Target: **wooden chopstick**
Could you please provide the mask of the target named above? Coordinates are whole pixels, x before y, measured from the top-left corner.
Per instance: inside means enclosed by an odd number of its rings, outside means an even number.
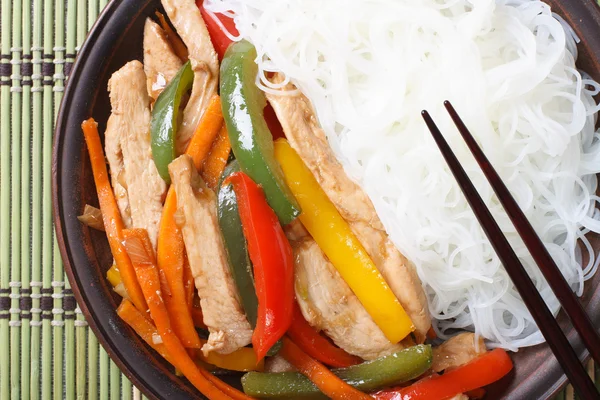
[[[600,395],[558,324],[553,315],[546,305],[520,261],[448,144],[427,111],[423,111],[422,115],[434,139],[490,242],[550,347],[576,391],[583,399],[600,399]],[[575,303],[579,304],[537,235],[468,130],[448,101],[444,103],[446,107],[462,135],[525,243],[568,315],[573,307],[572,301],[565,304],[561,301],[571,295]],[[563,285],[556,291],[551,282],[563,280]],[[547,258],[538,258],[544,251],[554,268],[548,266]],[[596,341],[591,346],[584,342],[591,351],[600,341]],[[520,215],[511,215],[516,207]],[[538,259],[543,260],[544,266],[540,265]],[[590,326],[589,318],[582,312]],[[537,240],[531,240],[528,236],[534,236]],[[592,332],[598,336],[592,326]],[[512,202],[512,207],[506,206]],[[564,293],[558,290],[566,290]],[[579,326],[583,325],[578,321]]]

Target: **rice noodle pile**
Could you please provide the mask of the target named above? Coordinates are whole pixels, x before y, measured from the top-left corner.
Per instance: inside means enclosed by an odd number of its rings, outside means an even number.
[[[600,92],[600,86],[575,69],[577,39],[572,30],[541,1],[515,0],[206,0],[209,10],[233,15],[241,36],[256,44],[261,75],[256,80],[267,92],[275,87],[263,77],[266,71],[281,71],[311,99],[338,159],[349,174],[367,191],[395,245],[415,263],[427,292],[430,309],[441,337],[447,337],[456,328],[473,329],[493,345],[515,350],[544,340],[485,236],[422,121],[420,110],[429,110],[523,262],[550,307],[557,313],[559,305],[443,108],[443,100],[451,100],[536,229],[577,295],[582,293],[584,281],[596,272],[599,260],[584,235],[590,231],[600,232],[596,175],[600,170],[600,141],[594,129],[598,107],[591,96]]]

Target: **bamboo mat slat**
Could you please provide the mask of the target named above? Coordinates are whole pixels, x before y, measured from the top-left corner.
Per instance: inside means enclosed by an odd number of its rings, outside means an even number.
[[[65,275],[52,224],[51,191],[51,160],[54,123],[69,73],[80,45],[108,0],[0,0],[0,400],[37,399],[99,399],[141,400],[145,398],[120,371],[101,346],[87,325]],[[572,389],[568,387],[558,399],[576,399]],[[600,371],[589,364],[590,375],[600,382]]]

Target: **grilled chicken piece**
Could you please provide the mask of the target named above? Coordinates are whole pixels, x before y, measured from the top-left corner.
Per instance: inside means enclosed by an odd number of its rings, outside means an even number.
[[[228,263],[218,223],[216,205],[216,195],[203,181],[194,167],[191,157],[183,154],[169,165],[170,175],[177,195],[178,207],[177,213],[182,216],[182,232],[191,269],[199,295],[205,323],[210,332],[209,339],[202,349],[205,355],[212,351],[227,354],[251,343],[252,329],[241,306]]]
[[[110,167],[113,185],[121,213],[126,227],[142,228],[147,230],[153,245],[156,249],[158,230],[167,186],[159,175],[152,158],[150,139],[150,99],[146,91],[146,78],[141,62],[131,61],[113,74],[108,84],[112,109],[105,134],[106,142],[105,149]]]
[[[149,96],[156,100],[167,84],[172,80],[183,64],[179,58],[174,52],[163,29],[156,23],[148,17],[145,24],[143,45],[144,53],[144,69],[147,79],[147,89]]]
[[[404,348],[403,344],[392,344],[387,339],[334,267],[327,259],[323,252],[312,238],[307,237],[300,241],[292,243],[295,259],[295,290],[297,299],[303,314],[309,324],[319,330],[323,330],[337,345],[349,353],[368,360],[391,354]]]
[[[481,337],[477,338],[473,333],[462,333],[451,338],[443,343],[438,347],[433,349],[433,359],[431,369],[435,372],[440,372],[443,370],[460,366],[469,362],[480,355],[484,354],[487,350],[484,342]]]
[[[320,126],[308,99],[302,94],[292,96],[267,93],[267,97],[278,117],[291,146],[296,150],[343,217],[350,225],[351,229],[361,242],[394,293],[411,318],[416,328],[415,333],[418,342],[422,343],[431,325],[425,294],[413,264],[408,261],[396,248],[389,238],[383,227],[369,198],[360,187],[349,178],[335,157]],[[278,83],[283,82],[283,77],[277,73],[273,80]],[[291,84],[282,90],[294,90]]]
[[[200,12],[194,0],[162,0],[162,4],[170,20],[188,49],[189,57],[194,74],[194,80],[191,95],[183,113],[183,120],[177,134],[177,150],[179,155],[183,153],[212,97],[217,91],[219,68],[218,59]]]

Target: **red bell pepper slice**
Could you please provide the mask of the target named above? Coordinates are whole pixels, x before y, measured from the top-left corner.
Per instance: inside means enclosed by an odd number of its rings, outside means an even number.
[[[425,378],[407,387],[381,391],[372,395],[375,399],[382,400],[441,400],[450,398],[459,394],[471,391],[490,384],[500,379],[512,370],[513,363],[504,349],[495,349],[480,356],[466,364],[446,372],[442,375],[438,375]]]
[[[292,323],[288,331],[288,336],[306,353],[313,358],[322,363],[330,366],[340,368],[358,364],[362,362],[360,358],[351,355],[340,348],[335,346],[318,332],[305,320],[297,303],[294,303]]]
[[[196,5],[200,10],[220,62],[222,60],[225,53],[232,41],[224,32],[220,25],[214,19],[204,7],[204,0],[196,0]],[[273,136],[273,139],[284,138],[285,136],[283,129],[271,105],[267,104],[264,110],[264,118]],[[239,36],[239,32],[236,27],[233,19],[220,13],[214,13],[214,15],[221,23],[224,28],[231,34],[235,36]]]
[[[206,26],[219,59],[221,61],[227,49],[232,42],[230,38],[224,33],[222,28],[214,19],[204,7],[204,0],[196,0],[196,5],[200,10]],[[221,23],[224,28],[231,34],[235,36],[239,36],[239,32],[236,27],[233,19],[220,13],[214,13],[214,15]]]
[[[248,252],[254,268],[254,273],[258,302],[257,324],[252,337],[252,343],[258,360],[262,359],[270,348],[284,335],[291,325],[294,298],[293,277],[293,251],[274,211],[269,207],[262,189],[243,172],[233,173],[223,184],[232,184],[237,198],[239,212],[244,234],[248,244]]]

